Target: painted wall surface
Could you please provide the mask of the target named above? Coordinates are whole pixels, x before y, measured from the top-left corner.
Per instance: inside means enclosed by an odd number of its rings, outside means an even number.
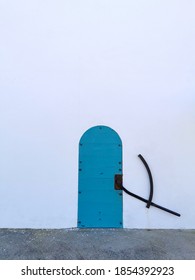
[[[137,1],[119,0],[82,0],[63,1],[39,0],[27,1],[0,0],[0,166],[0,227],[24,228],[68,228],[77,226],[78,172],[78,144],[81,136],[89,128],[99,124],[108,126],[117,131],[123,142],[123,170],[125,187],[139,195],[148,198],[149,190],[149,182],[146,171],[137,155],[141,153],[147,161],[153,173],[154,185],[154,202],[181,213],[179,218],[152,207],[147,209],[144,203],[124,194],[123,201],[123,219],[125,228],[195,228],[195,104],[195,19],[194,14],[195,2],[191,0]]]

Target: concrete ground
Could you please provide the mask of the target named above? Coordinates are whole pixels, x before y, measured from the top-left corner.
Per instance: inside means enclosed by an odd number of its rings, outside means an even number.
[[[3,260],[80,260],[96,260],[100,259],[105,260],[154,260],[169,260],[173,259],[178,260],[195,260],[195,230],[156,230],[102,229],[57,229],[53,230],[29,229],[0,229],[0,259]]]

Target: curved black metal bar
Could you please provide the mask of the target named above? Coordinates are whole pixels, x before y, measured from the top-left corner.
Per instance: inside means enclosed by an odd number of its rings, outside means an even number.
[[[162,210],[174,215],[179,217],[182,216],[178,213],[174,211],[170,210],[155,203],[151,202],[151,205]],[[131,196],[140,200],[146,203],[149,201],[129,191],[125,188],[122,186],[121,185],[121,189],[126,193]]]
[[[146,161],[140,153],[138,156],[141,160],[145,167],[148,173],[150,184],[150,189],[149,200],[148,198],[146,207],[149,208],[151,206],[153,195],[153,190],[154,192],[153,187],[153,180],[151,172],[149,167]]]

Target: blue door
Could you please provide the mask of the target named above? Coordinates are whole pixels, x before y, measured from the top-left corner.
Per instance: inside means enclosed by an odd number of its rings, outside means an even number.
[[[78,228],[119,228],[123,227],[123,222],[122,191],[120,190],[116,190],[114,186],[114,180],[115,174],[122,174],[122,143],[118,134],[112,129],[106,126],[95,126],[86,131],[81,138],[79,144],[79,176],[78,199]]]

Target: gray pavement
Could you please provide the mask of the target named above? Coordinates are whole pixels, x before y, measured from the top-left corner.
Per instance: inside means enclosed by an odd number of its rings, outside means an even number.
[[[173,259],[178,260],[195,260],[195,230],[165,230],[111,229],[55,229],[51,230],[41,229],[0,229],[0,259],[3,260],[81,260],[96,260],[100,259],[105,260],[128,260],[169,260]]]

